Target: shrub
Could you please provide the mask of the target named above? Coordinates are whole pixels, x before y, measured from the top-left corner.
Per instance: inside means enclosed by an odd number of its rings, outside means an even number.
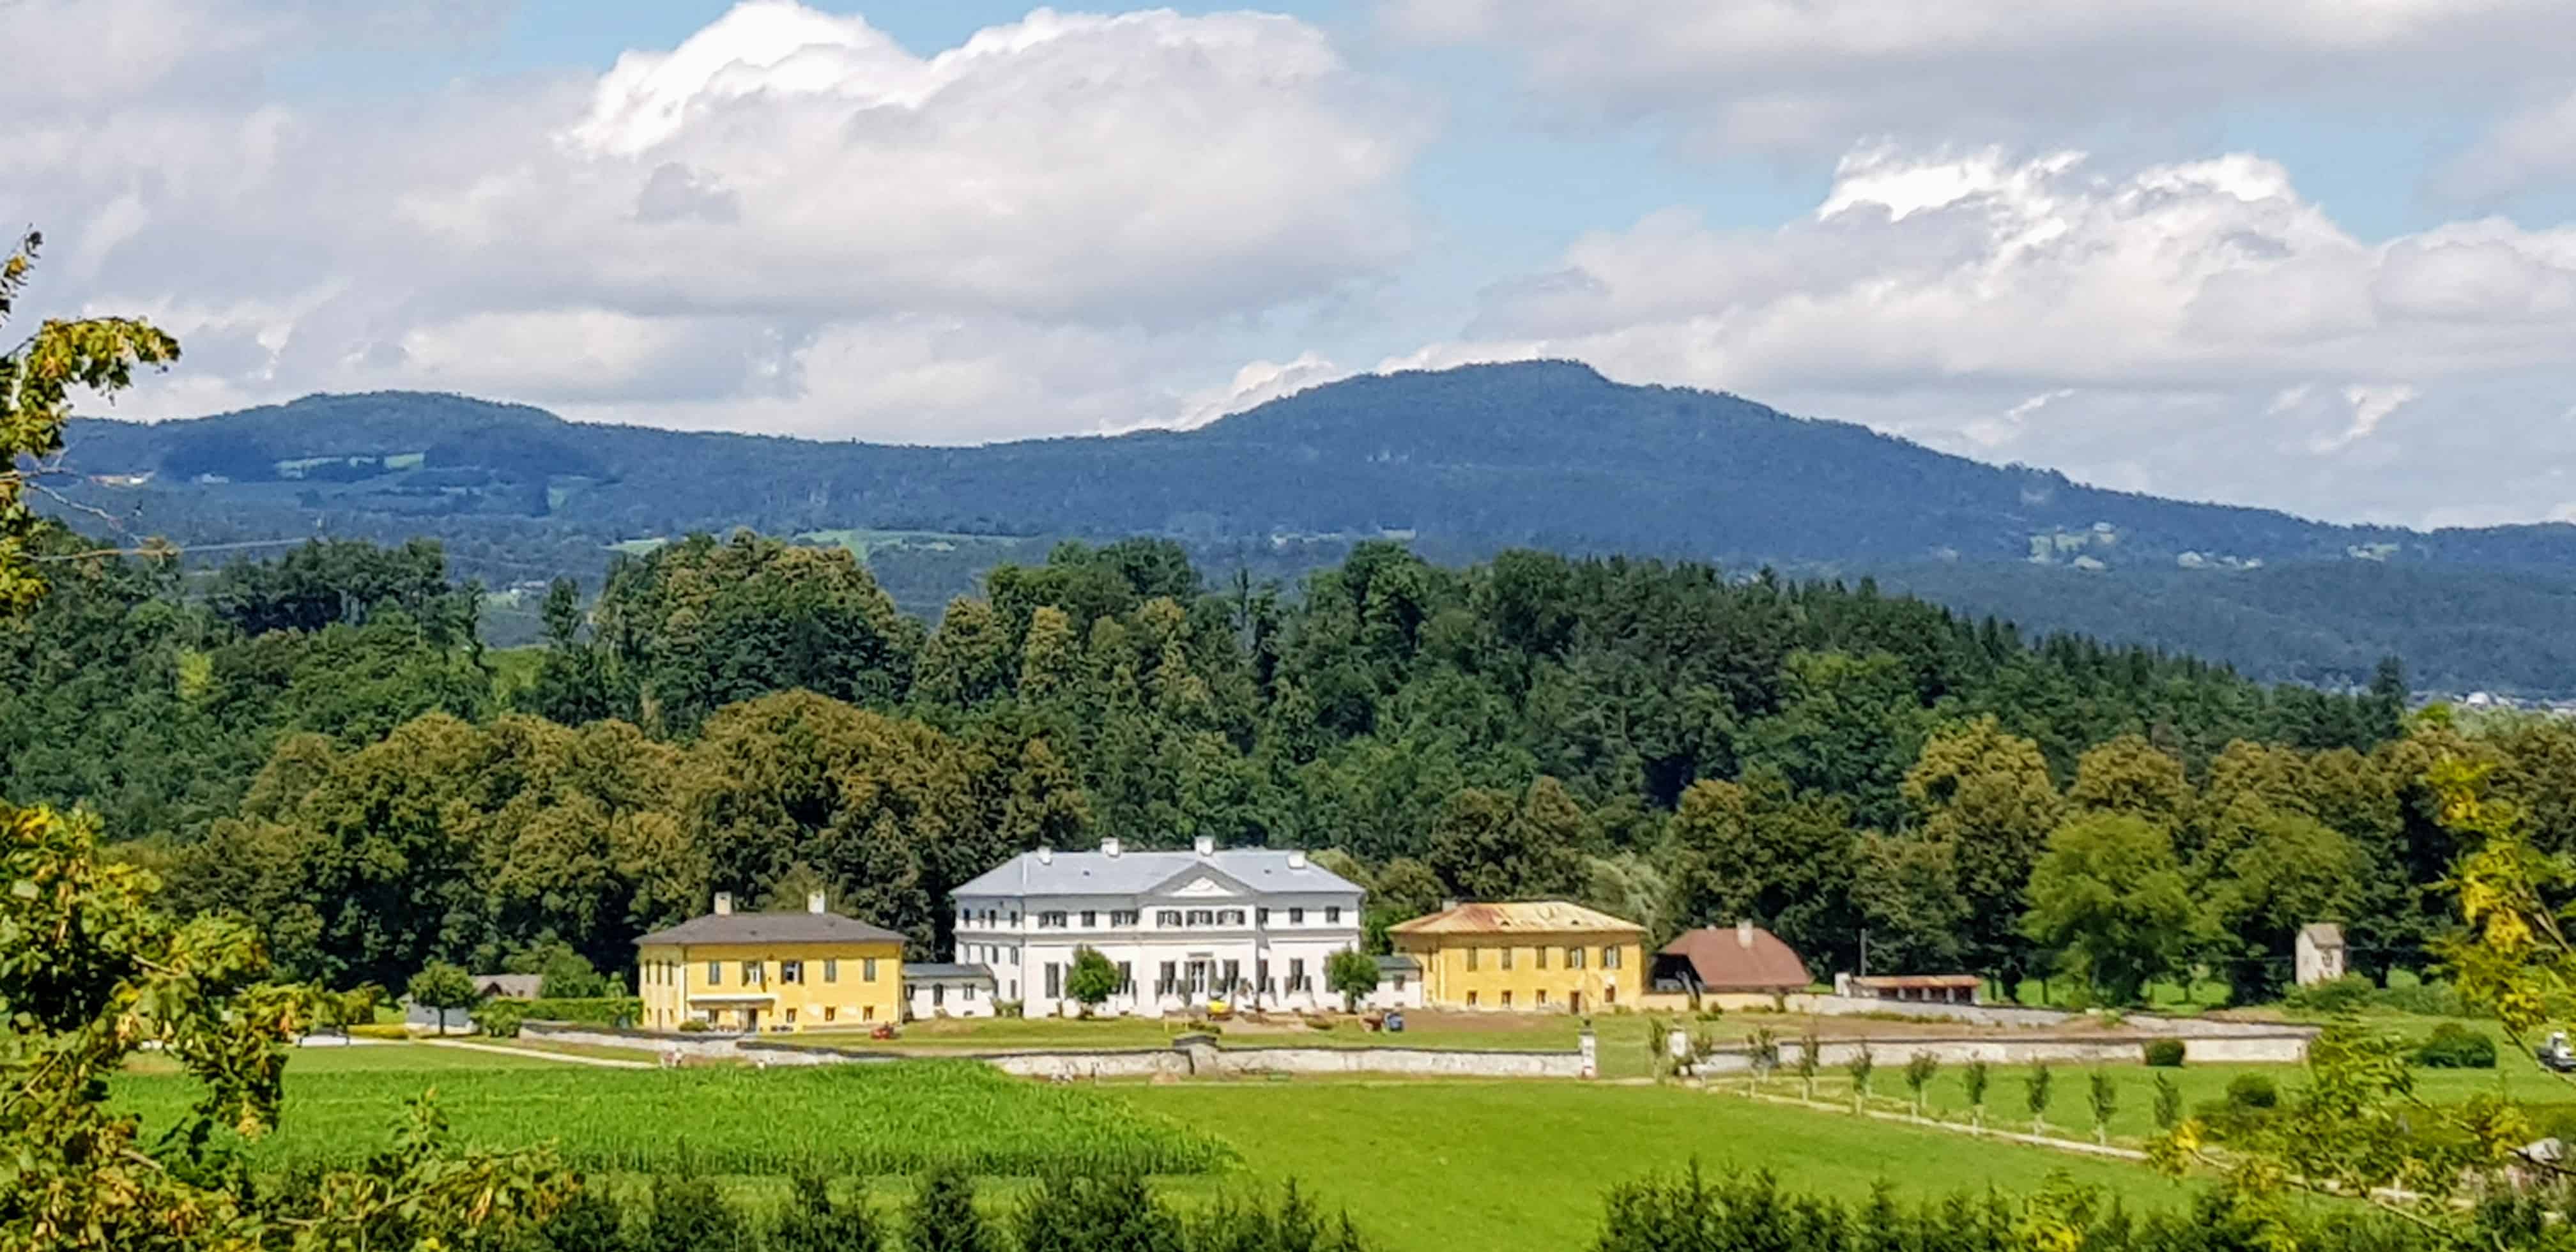
[[[2264,1075],[2247,1073],[2232,1078],[2226,1087],[2226,1103],[2237,1108],[2258,1109],[2270,1109],[2276,1107],[2278,1100],[2277,1087],[2270,1078]]]
[[[2497,1048],[2491,1037],[2455,1023],[2446,1022],[2437,1026],[2427,1040],[2416,1048],[2412,1058],[2415,1065],[2430,1068],[2461,1069],[2492,1069],[2496,1066]]]
[[[345,1033],[354,1038],[404,1040],[410,1037],[409,1027],[400,1023],[371,1023],[348,1026]]]
[[[975,1189],[971,1176],[954,1165],[934,1169],[920,1176],[906,1212],[904,1246],[912,1252],[987,1252],[995,1243],[975,1205]]]
[[[685,1033],[703,1033],[712,1029],[711,1023],[702,1018],[690,1018],[682,1021],[676,1029]]]
[[[524,1002],[524,1019],[531,1020],[614,1026],[629,1025],[640,1018],[641,1003],[639,999],[622,996],[601,996],[581,998],[543,998]]]
[[[2149,1067],[2168,1068],[2180,1067],[2184,1064],[2186,1050],[2183,1042],[2176,1039],[2158,1039],[2147,1042],[2144,1046],[2144,1063]]]
[[[745,1244],[745,1228],[741,1218],[727,1206],[711,1180],[699,1177],[662,1177],[654,1183],[652,1206],[641,1243],[643,1252],[700,1252],[711,1249],[733,1249]]]
[[[497,999],[486,1002],[475,1011],[472,1019],[477,1032],[492,1038],[512,1038],[519,1035],[523,1023],[528,1017],[528,1002]]]
[[[768,1231],[764,1244],[766,1252],[880,1252],[886,1241],[866,1205],[864,1192],[850,1204],[836,1204],[829,1201],[826,1183],[818,1177],[798,1180],[792,1199]]]
[[[2379,989],[2368,977],[2357,974],[2347,974],[2337,978],[2292,988],[2283,995],[2283,1006],[2298,1010],[2323,1013],[2342,1013],[2355,1011],[2374,1003]]]

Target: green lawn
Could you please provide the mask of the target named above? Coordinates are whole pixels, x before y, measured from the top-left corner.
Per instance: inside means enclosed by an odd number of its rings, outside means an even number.
[[[1108,1050],[1169,1047],[1173,1038],[1203,1029],[1186,1022],[1146,1018],[1108,1017],[1097,1019],[947,1019],[907,1024],[896,1041],[871,1040],[864,1031],[808,1031],[791,1041],[818,1046],[925,1054],[1025,1049]],[[1220,1026],[1219,1045],[1231,1049],[1294,1047],[1409,1047],[1454,1050],[1574,1051],[1579,1045],[1581,1020],[1570,1015],[1440,1013],[1408,1012],[1406,1030],[1399,1034],[1371,1032],[1348,1020],[1327,1031],[1291,1025],[1256,1028],[1234,1023]],[[1604,1078],[1646,1076],[1648,1018],[1633,1014],[1609,1014],[1593,1019]],[[1766,1022],[1784,1036],[1796,1031],[1771,1015],[1735,1015],[1695,1026],[1735,1039]]]
[[[343,1046],[289,1049],[286,1071],[290,1082],[310,1076],[352,1074],[415,1073],[432,1076],[451,1071],[478,1071],[504,1069],[569,1068],[564,1063],[537,1056],[515,1056],[427,1043],[362,1043]],[[177,1075],[176,1064],[153,1053],[138,1054],[125,1068],[128,1075],[157,1077]]]
[[[1295,1176],[1329,1209],[1343,1208],[1389,1252],[1473,1249],[1559,1252],[1584,1246],[1598,1226],[1604,1189],[1652,1170],[1682,1168],[1695,1158],[1708,1167],[1770,1167],[1790,1189],[1857,1197],[1882,1179],[1915,1196],[1994,1186],[2027,1191],[2058,1172],[2140,1203],[2173,1203],[2181,1192],[2142,1167],[1675,1087],[1511,1082],[1295,1083],[1135,1086],[1120,1093],[1139,1107],[1218,1132],[1267,1186]],[[1215,1189],[1215,1179],[1176,1184],[1185,1194]]]

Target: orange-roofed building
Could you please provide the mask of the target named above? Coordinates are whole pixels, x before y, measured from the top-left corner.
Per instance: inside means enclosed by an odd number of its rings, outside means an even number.
[[[1643,989],[1642,926],[1594,910],[1562,901],[1460,904],[1388,928],[1394,950],[1420,964],[1424,1002],[1429,1007],[1498,1011],[1585,1013],[1638,1002]]]

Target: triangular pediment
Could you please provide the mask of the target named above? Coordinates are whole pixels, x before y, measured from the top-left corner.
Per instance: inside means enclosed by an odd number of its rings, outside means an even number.
[[[1245,898],[1257,894],[1253,888],[1232,876],[1205,865],[1196,865],[1180,871],[1154,889],[1152,895],[1169,900],[1220,900]]]

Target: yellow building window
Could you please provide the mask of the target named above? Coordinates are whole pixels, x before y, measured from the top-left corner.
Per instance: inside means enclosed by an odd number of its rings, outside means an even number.
[[[1581,969],[1585,967],[1586,949],[1580,946],[1574,946],[1566,948],[1566,966],[1570,969]]]
[[[784,1022],[788,1025],[793,1026],[797,1021],[797,1009],[793,1007],[789,1007],[784,1010]]]
[[[1537,969],[1544,970],[1548,968],[1548,949],[1544,946],[1538,946],[1533,949]]]
[[[1471,945],[1465,949],[1465,968],[1472,973],[1480,968],[1480,949]]]
[[[1535,1002],[1537,1005],[1544,1006],[1549,1002],[1547,989],[1540,989],[1535,992]]]
[[[1505,1008],[1510,1008],[1513,1003],[1513,991],[1506,989],[1501,992],[1500,999],[1501,1006]]]
[[[1479,996],[1478,992],[1471,990],[1466,993],[1466,1003],[1468,1007],[1473,1008],[1478,1006],[1479,1002]]]
[[[872,983],[878,980],[878,960],[874,958],[864,958],[862,972],[863,981]]]
[[[722,986],[721,962],[711,960],[707,962],[706,979],[707,985],[711,987]]]
[[[1514,968],[1514,949],[1509,946],[1505,946],[1500,949],[1500,968],[1507,971]]]
[[[1620,948],[1615,946],[1606,946],[1603,950],[1602,966],[1606,969],[1615,969],[1621,966]]]
[[[761,986],[765,980],[765,970],[762,962],[752,961],[740,962],[743,983],[746,987]]]
[[[782,984],[802,984],[803,965],[801,961],[783,961],[780,963]]]
[[[824,1015],[824,1019],[827,1024],[837,1021],[837,1006],[825,1006],[823,1010]]]
[[[828,984],[837,983],[837,959],[828,958],[823,961],[823,982]]]
[[[874,1005],[869,1005],[862,1008],[863,1021],[874,1021]]]

